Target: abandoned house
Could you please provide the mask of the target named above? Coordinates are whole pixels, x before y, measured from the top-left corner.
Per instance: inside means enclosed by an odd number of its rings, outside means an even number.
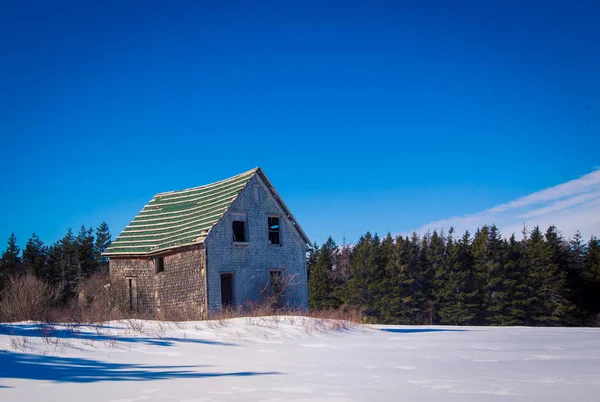
[[[173,309],[193,309],[203,315],[210,311],[219,311],[224,306],[238,307],[273,299],[281,306],[305,309],[308,303],[306,256],[310,241],[261,169],[257,168],[239,175],[211,184],[179,191],[156,194],[102,255],[109,257],[111,283],[125,299],[131,310],[166,311]]]

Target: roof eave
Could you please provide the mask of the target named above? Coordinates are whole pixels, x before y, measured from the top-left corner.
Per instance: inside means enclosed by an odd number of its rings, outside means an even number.
[[[295,228],[302,238],[307,245],[306,249],[310,250],[311,241],[303,230],[294,216],[272,184],[265,174],[261,168],[256,168],[256,171],[272,193],[274,197],[284,211],[290,218],[294,223],[293,227]]]
[[[172,246],[144,253],[140,252],[105,252],[101,254],[103,257],[107,257],[111,258],[116,257],[132,257],[136,256],[141,257],[149,257],[160,254],[166,251],[170,251],[175,249],[182,248],[192,247],[201,245],[202,247],[204,244],[204,239],[200,240],[200,241],[189,244],[185,244]]]

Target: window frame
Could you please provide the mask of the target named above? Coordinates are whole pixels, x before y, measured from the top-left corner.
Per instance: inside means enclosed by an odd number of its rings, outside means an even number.
[[[268,214],[267,217],[267,241],[269,245],[270,246],[281,247],[282,245],[282,218],[280,214]],[[270,240],[271,232],[275,232],[271,230],[270,219],[272,219],[273,218],[277,218],[278,220],[278,228],[276,232],[278,234],[278,243],[272,243]]]
[[[247,212],[231,212],[231,238],[233,246],[245,246],[249,245],[249,229],[247,216]],[[235,239],[234,222],[242,222],[244,226],[244,240],[240,241]]]

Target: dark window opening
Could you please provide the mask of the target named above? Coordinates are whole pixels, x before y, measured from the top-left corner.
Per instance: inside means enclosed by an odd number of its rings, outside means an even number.
[[[157,274],[163,272],[164,272],[164,257],[159,257],[155,259],[155,264],[156,272]]]
[[[280,243],[280,230],[279,217],[268,217],[268,236],[269,242],[270,244],[279,245]]]
[[[233,241],[236,242],[246,242],[245,229],[245,222],[243,221],[233,221],[232,223],[233,237]]]
[[[272,270],[270,271],[270,275],[271,289],[272,295],[279,296],[283,293],[284,289],[283,284],[282,271],[280,270]]]
[[[129,291],[129,303],[130,311],[133,311],[134,309],[134,304],[133,285],[133,279],[131,278],[128,279]]]
[[[228,307],[233,306],[233,274],[221,274],[221,299],[223,307]]]

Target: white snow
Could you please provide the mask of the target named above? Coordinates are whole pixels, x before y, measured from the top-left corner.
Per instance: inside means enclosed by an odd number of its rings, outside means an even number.
[[[600,329],[584,328],[503,328],[457,327],[366,326],[334,329],[327,321],[296,317],[265,317],[199,322],[171,323],[144,321],[111,322],[101,326],[60,326],[49,328],[32,323],[0,324],[0,401],[104,401],[121,402],[144,401],[373,401],[451,401],[596,401],[600,392]]]

